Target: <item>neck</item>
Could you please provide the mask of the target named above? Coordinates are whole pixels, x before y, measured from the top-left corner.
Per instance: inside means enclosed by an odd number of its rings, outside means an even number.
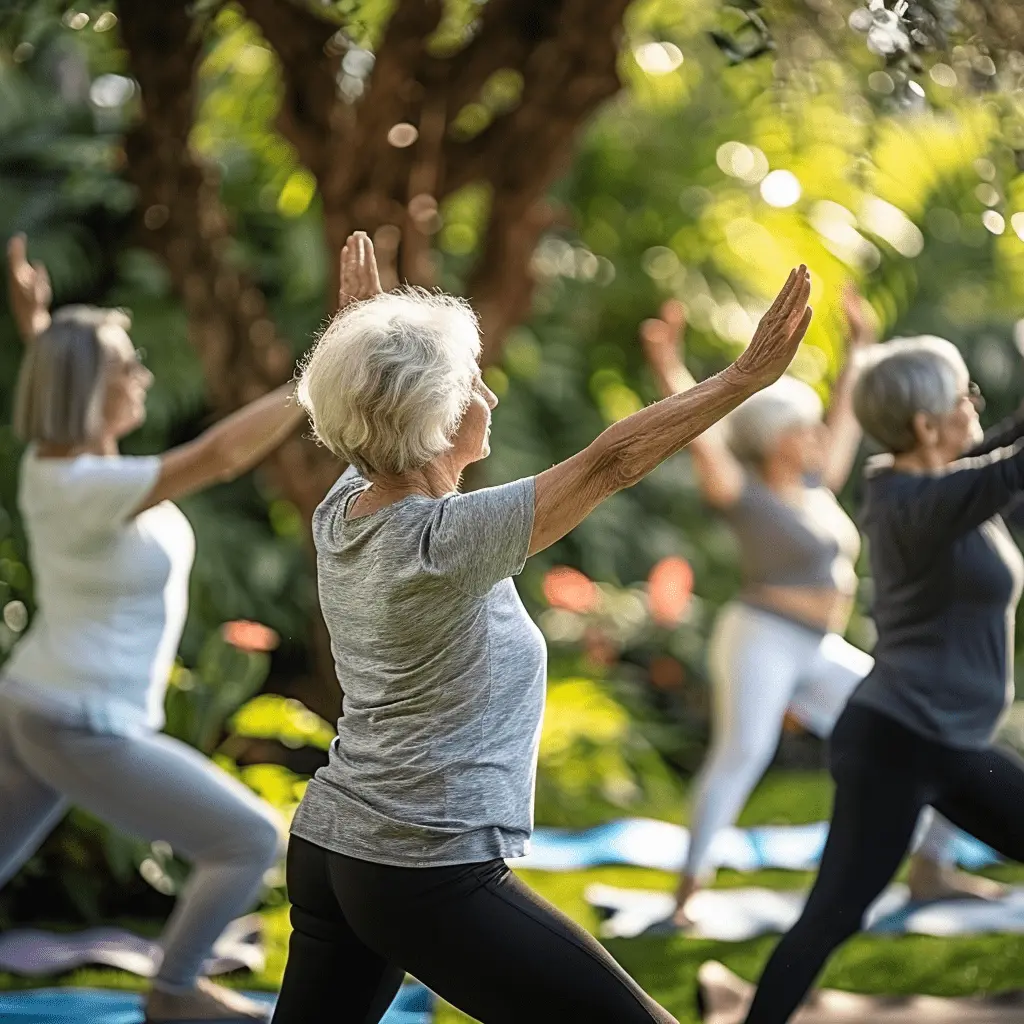
[[[458,489],[462,471],[461,467],[456,467],[446,459],[439,459],[422,468],[405,474],[376,476],[371,479],[372,488],[382,500],[393,501],[411,495],[422,495],[426,497],[439,498]]]
[[[802,472],[790,464],[768,459],[759,467],[759,474],[763,482],[770,489],[782,493],[802,489],[804,485],[804,476]]]
[[[920,448],[910,452],[897,454],[893,458],[893,467],[904,472],[917,473],[923,473],[932,472],[943,468],[948,465],[950,461],[943,452],[935,448]]]

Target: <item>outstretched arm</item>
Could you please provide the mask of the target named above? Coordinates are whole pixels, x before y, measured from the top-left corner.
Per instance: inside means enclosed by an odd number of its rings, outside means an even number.
[[[676,300],[670,300],[663,305],[660,319],[654,318],[644,321],[640,329],[644,351],[664,398],[684,393],[698,384],[687,368],[682,354],[686,325],[685,308]],[[743,487],[744,473],[742,466],[729,449],[717,428],[713,426],[687,445],[696,471],[700,493],[711,506],[726,509],[736,501]]]
[[[11,310],[23,342],[28,344],[51,324],[50,307],[52,299],[52,291],[49,277],[45,267],[41,262],[29,263],[27,256],[27,240],[24,234],[17,234],[9,240],[7,250],[8,290]]]
[[[848,331],[846,356],[842,368],[834,383],[825,423],[829,431],[829,444],[823,478],[825,485],[834,492],[840,491],[848,480],[862,436],[862,431],[853,410],[853,394],[858,368],[858,355],[878,340],[866,302],[852,285],[847,285],[842,293]]]
[[[304,420],[305,414],[294,398],[293,381],[258,399],[217,423],[193,441],[170,450],[162,458],[160,476],[138,512],[164,500],[173,499],[198,491],[214,483],[232,479],[251,469],[282,443]],[[341,264],[340,305],[371,297],[381,291],[372,244],[366,233],[358,232],[349,237],[342,251]]]
[[[680,394],[675,394],[612,425],[581,453],[538,475],[535,486],[535,511],[529,554],[545,549],[572,530],[606,497],[639,481],[664,460],[690,442],[757,391],[778,379],[789,365],[812,317],[808,302],[811,281],[804,265],[793,272],[759,325],[749,348],[726,370]]]

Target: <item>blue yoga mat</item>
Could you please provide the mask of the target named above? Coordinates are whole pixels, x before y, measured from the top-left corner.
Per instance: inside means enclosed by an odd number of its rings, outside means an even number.
[[[51,988],[0,994],[0,1021],[16,1024],[139,1024],[143,1021],[142,998],[139,994],[112,990],[65,988]],[[429,1024],[433,1016],[434,997],[429,990],[419,984],[407,984],[401,989],[381,1024]],[[255,999],[272,1006],[275,996],[267,993],[248,993]]]
[[[626,865],[677,871],[683,866],[689,842],[688,830],[676,824],[648,819],[634,818],[615,821],[583,831],[574,831],[552,828],[538,828],[534,833],[529,855],[513,863],[518,867],[547,871],[569,871],[604,865]],[[792,870],[816,870],[828,835],[828,822],[798,826],[770,826],[750,829],[726,828],[716,836],[711,849],[711,860],[717,866],[745,872],[777,867]],[[970,871],[997,863],[1000,859],[994,851],[979,840],[962,833],[957,836],[953,854],[960,865]]]

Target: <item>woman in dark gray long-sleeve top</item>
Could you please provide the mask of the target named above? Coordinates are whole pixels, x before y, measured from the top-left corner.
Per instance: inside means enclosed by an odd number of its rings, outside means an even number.
[[[1013,421],[982,437],[978,417],[979,393],[954,345],[939,338],[917,338],[882,345],[855,388],[855,409],[864,429],[891,453],[868,466],[863,521],[876,588],[875,615],[878,634],[874,668],[854,693],[832,736],[831,760],[836,792],[831,829],[818,878],[801,919],[778,945],[762,977],[746,1024],[780,1024],[790,1017],[832,951],[860,928],[863,914],[894,874],[907,849],[919,811],[928,804],[1011,859],[1024,860],[1024,763],[992,747],[991,738],[1012,693],[1013,623],[1024,577],[1024,561],[999,516],[1024,490],[1024,420]]]

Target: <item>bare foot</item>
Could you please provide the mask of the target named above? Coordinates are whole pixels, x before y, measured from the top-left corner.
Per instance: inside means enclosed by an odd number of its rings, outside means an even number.
[[[172,993],[154,989],[150,992],[146,1005],[146,1024],[169,1024],[184,1021],[194,1022],[213,1021],[223,1024],[230,1022],[265,1024],[270,1018],[270,1008],[231,990],[205,979],[200,979],[195,988],[183,993]]]
[[[913,902],[929,902],[954,899],[975,899],[991,901],[1003,898],[1006,894],[1006,887],[989,879],[950,868],[922,857],[914,857],[911,861],[908,880],[911,898]]]

